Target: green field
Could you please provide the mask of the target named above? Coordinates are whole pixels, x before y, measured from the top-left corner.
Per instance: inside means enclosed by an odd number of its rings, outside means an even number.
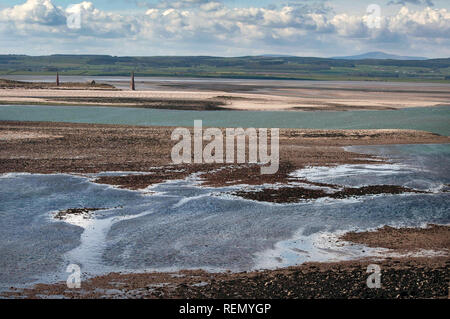
[[[117,76],[127,76],[134,70],[137,76],[168,76],[266,79],[330,80],[359,80],[437,82],[443,82],[450,83],[450,58],[442,59],[418,60],[343,60],[307,57],[272,57],[264,56],[234,57],[230,58],[201,56],[191,57],[119,57],[100,55],[63,55],[41,56],[9,55],[0,55],[0,75],[48,75],[53,74],[57,71],[64,75]]]

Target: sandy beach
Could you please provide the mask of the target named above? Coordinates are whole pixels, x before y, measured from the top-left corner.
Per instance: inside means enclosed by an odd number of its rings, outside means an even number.
[[[440,85],[413,85],[406,83],[383,84],[370,82],[356,85],[350,82],[344,83],[321,83],[317,85],[299,82],[283,82],[269,81],[259,82],[245,81],[236,83],[199,81],[173,82],[148,82],[135,92],[125,89],[111,89],[112,84],[96,84],[98,87],[86,87],[82,89],[71,84],[63,84],[59,87],[46,83],[23,84],[12,86],[4,85],[0,93],[0,104],[11,104],[86,105],[99,105],[191,110],[219,110],[223,109],[238,110],[269,111],[289,110],[318,111],[373,110],[385,110],[415,107],[426,107],[448,105],[450,100],[449,86],[444,84]],[[115,84],[122,87],[128,84]]]

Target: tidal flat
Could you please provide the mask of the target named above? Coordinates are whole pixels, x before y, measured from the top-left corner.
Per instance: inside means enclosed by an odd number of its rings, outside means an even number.
[[[276,175],[261,175],[258,165],[191,164],[170,165],[171,133],[174,127],[156,127],[70,123],[0,121],[0,187],[2,226],[0,251],[2,256],[1,296],[11,298],[115,298],[119,297],[136,298],[328,298],[349,297],[372,298],[445,298],[448,294],[448,244],[445,240],[450,220],[449,212],[448,137],[415,130],[340,130],[280,129],[280,169]],[[366,267],[371,263],[378,263],[383,269],[383,291],[366,288]],[[83,272],[82,290],[68,289],[65,284],[67,264],[79,264]],[[386,238],[396,242],[400,235],[402,239],[400,247],[387,247],[375,238]],[[281,195],[254,199],[239,193],[257,193],[262,191]],[[305,198],[299,188],[322,195]],[[284,193],[276,190],[291,189],[288,201],[280,199]],[[377,230],[383,233],[378,236],[370,235]],[[347,196],[331,196],[340,192]]]

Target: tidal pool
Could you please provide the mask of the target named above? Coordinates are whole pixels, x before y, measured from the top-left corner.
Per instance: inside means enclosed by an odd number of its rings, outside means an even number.
[[[385,184],[402,185],[432,191],[428,194],[377,195],[339,200],[326,198],[293,204],[276,204],[252,201],[228,195],[239,186],[219,188],[202,187],[194,176],[181,181],[171,181],[155,185],[143,191],[131,191],[93,183],[92,179],[95,175],[77,176],[65,174],[48,175],[32,174],[5,174],[0,176],[0,280],[0,290],[13,286],[29,285],[35,282],[51,282],[67,279],[66,266],[77,263],[86,277],[113,271],[157,271],[201,268],[213,271],[231,270],[236,271],[288,266],[310,261],[329,261],[356,258],[377,252],[361,246],[337,245],[336,236],[347,230],[366,230],[384,225],[401,226],[421,226],[429,223],[450,224],[450,195],[447,190],[450,180],[449,145],[397,145],[391,146],[357,147],[353,149],[361,153],[374,154],[391,158],[392,164],[373,165],[341,166],[330,168],[308,168],[293,173],[314,181],[324,181],[347,185]],[[84,207],[101,208],[90,217],[77,216],[62,220],[54,219],[54,213],[61,210]]]

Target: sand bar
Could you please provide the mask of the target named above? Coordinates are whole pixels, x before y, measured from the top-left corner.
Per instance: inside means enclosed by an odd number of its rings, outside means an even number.
[[[412,107],[430,107],[450,104],[450,86],[444,84],[440,85],[426,85],[403,83],[388,84],[372,83],[335,83],[319,82],[315,84],[298,82],[270,81],[262,81],[254,83],[250,81],[235,82],[231,83],[198,81],[176,82],[145,82],[138,91],[112,89],[104,88],[99,84],[100,89],[86,88],[82,89],[71,86],[55,88],[46,83],[40,88],[36,88],[36,83],[32,88],[24,87],[6,87],[0,90],[0,104],[24,104],[31,103],[58,105],[100,105],[176,109],[188,109],[217,110],[223,109],[242,110],[265,110],[270,111],[281,110],[328,111],[397,109]]]

